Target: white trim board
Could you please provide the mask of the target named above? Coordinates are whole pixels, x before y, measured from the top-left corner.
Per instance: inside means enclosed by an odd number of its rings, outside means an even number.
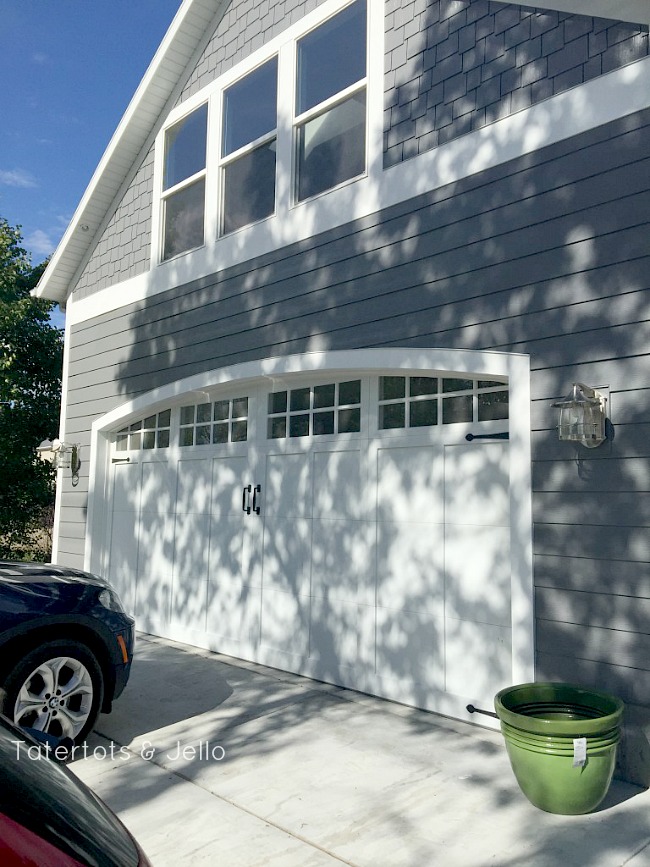
[[[650,107],[650,58],[645,58],[499,120],[492,124],[386,170],[370,155],[368,176],[282,212],[270,218],[154,268],[144,274],[112,286],[79,301],[70,300],[67,314],[71,323],[75,325],[225,269],[377,212],[550,145]]]

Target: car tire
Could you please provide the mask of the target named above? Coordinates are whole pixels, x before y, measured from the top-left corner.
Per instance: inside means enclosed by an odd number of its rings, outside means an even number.
[[[85,645],[75,641],[58,640],[43,644],[26,654],[10,672],[3,685],[4,689],[0,695],[0,711],[18,726],[43,731],[57,738],[71,738],[75,745],[83,742],[93,727],[102,704],[104,687],[104,679],[97,659]]]

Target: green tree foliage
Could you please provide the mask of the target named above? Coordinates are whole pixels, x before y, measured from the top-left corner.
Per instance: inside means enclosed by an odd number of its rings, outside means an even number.
[[[31,297],[30,292],[36,285],[47,263],[32,268],[27,252],[21,247],[22,238],[19,229],[10,226],[4,218],[0,220],[0,557],[17,559],[32,556],[46,558],[50,553],[42,538],[49,536],[54,498],[53,468],[38,459],[35,449],[43,439],[57,437],[59,424],[63,339],[61,331],[50,323],[49,318],[54,303]]]

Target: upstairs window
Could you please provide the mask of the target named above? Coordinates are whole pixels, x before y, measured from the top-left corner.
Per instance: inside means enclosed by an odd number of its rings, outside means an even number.
[[[357,0],[297,42],[296,116],[295,121],[297,155],[296,162],[296,199],[300,201],[332,188],[366,172],[366,6],[364,0]]]
[[[156,260],[162,263],[274,216],[281,221],[294,206],[367,174],[368,0],[339,1],[339,10],[310,31],[299,24],[290,27],[265,55],[255,52],[243,73],[239,68],[225,73],[192,98],[193,111],[183,104],[174,109],[168,126],[160,133],[156,163],[158,206],[155,214]]]
[[[166,130],[164,150],[163,195],[163,259],[168,259],[188,250],[201,246],[204,242],[205,186],[207,127],[207,103],[199,108]]]
[[[224,91],[223,101],[222,184],[223,182],[222,232],[227,233],[274,214],[275,204],[277,102],[277,58],[276,56]]]

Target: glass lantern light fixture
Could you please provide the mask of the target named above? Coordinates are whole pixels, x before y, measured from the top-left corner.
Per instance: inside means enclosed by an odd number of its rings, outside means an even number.
[[[36,450],[39,457],[42,461],[52,463],[55,469],[70,469],[74,485],[78,482],[79,471],[81,464],[78,444],[70,444],[63,442],[57,438],[52,441],[48,439],[44,440]]]
[[[595,448],[602,444],[606,438],[605,422],[606,418],[606,398],[598,391],[582,383],[574,383],[570,394],[563,400],[555,402],[551,405],[559,409],[558,431],[560,440],[580,443],[588,448]]]

